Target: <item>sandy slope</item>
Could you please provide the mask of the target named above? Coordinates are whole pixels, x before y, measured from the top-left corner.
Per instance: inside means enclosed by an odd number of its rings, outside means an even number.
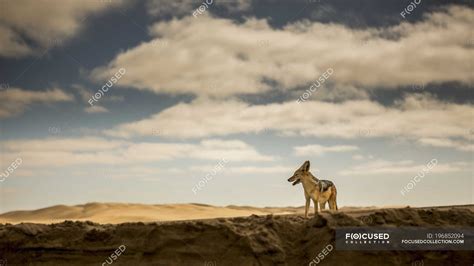
[[[449,207],[350,210],[338,212],[326,212],[310,219],[305,219],[300,215],[253,215],[246,217],[150,223],[131,223],[102,225],[90,222],[67,222],[49,225],[27,223],[15,225],[0,225],[0,259],[6,259],[9,265],[101,265],[121,244],[127,248],[112,265],[307,265],[329,243],[333,243],[335,228],[342,226],[474,226],[474,205],[467,206]],[[346,251],[333,250],[320,265],[473,265],[474,253],[466,251]]]
[[[257,215],[276,214],[291,214],[302,210],[299,208],[260,208],[244,206],[232,206],[222,207],[200,204],[180,204],[156,205],[115,203],[88,203],[88,204],[72,206],[59,205],[31,211],[17,211],[5,213],[0,215],[0,223],[18,223],[22,222],[45,223],[55,223],[62,222],[66,220],[81,221],[90,221],[98,223],[112,223],[137,222],[170,221],[232,217],[247,216],[253,214]]]
[[[200,219],[221,218],[247,216],[254,214],[256,215],[277,214],[289,214],[304,213],[304,207],[272,207],[260,208],[248,206],[232,206],[220,207],[202,204],[175,204],[159,205],[137,204],[115,203],[88,203],[88,204],[72,206],[59,205],[41,209],[29,211],[16,211],[0,214],[0,223],[19,223],[23,222],[42,223],[58,223],[66,220],[79,221],[90,221],[98,223],[109,223],[140,222],[171,221]],[[374,209],[377,207],[347,207],[341,209],[345,211],[353,210]]]

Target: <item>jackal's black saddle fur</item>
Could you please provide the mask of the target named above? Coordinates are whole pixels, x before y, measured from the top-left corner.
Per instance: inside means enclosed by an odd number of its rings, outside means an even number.
[[[328,190],[330,187],[334,185],[333,182],[332,182],[328,180],[319,180],[313,177],[314,180],[319,184],[320,188],[320,192],[324,192]]]

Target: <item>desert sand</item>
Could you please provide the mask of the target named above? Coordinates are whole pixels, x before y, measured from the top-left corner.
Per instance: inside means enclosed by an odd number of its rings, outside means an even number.
[[[127,222],[141,222],[174,221],[200,219],[220,218],[246,216],[253,214],[257,215],[276,214],[291,214],[301,211],[301,208],[287,207],[289,208],[260,208],[244,206],[232,206],[220,207],[202,204],[167,204],[159,205],[115,203],[90,203],[86,204],[73,206],[59,205],[41,209],[29,211],[17,211],[0,214],[0,223],[19,223],[23,222],[40,223],[46,224],[62,222],[66,220],[81,221],[90,221],[103,224],[110,223],[115,224]]]
[[[0,223],[13,223],[13,224],[25,222],[46,224],[63,222],[67,220],[78,221],[88,221],[105,224],[109,223],[114,224],[129,222],[145,222],[172,221],[219,218],[238,217],[253,215],[263,215],[272,214],[276,215],[293,214],[304,214],[304,207],[268,207],[262,208],[247,206],[235,206],[233,205],[221,207],[203,204],[157,204],[153,205],[147,204],[107,203],[87,203],[87,204],[71,206],[60,205],[29,211],[16,211],[0,214]],[[341,211],[354,213],[364,210],[368,210],[379,209],[376,207],[342,207]],[[387,206],[383,208],[402,208],[406,206]],[[313,213],[313,207],[309,210]]]

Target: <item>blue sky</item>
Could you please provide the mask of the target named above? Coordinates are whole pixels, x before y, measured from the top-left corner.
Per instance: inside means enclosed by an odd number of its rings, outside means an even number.
[[[30,209],[59,204],[77,204],[94,201],[105,202],[180,203],[195,202],[218,205],[299,206],[304,202],[301,186],[293,187],[285,180],[306,160],[311,160],[313,175],[334,181],[338,189],[338,206],[399,205],[423,206],[472,203],[474,185],[472,176],[473,96],[472,62],[474,58],[472,29],[474,10],[470,1],[433,1],[420,3],[405,18],[399,14],[410,6],[410,1],[255,1],[246,0],[216,1],[195,18],[192,13],[203,3],[196,1],[107,1],[63,2],[54,0],[39,2],[25,1],[1,1],[0,32],[0,101],[0,170],[4,178],[0,185],[0,212],[18,209]],[[91,106],[88,102],[120,69],[126,72]],[[334,72],[302,102],[296,102],[329,68]],[[426,175],[404,196],[400,191],[424,170]],[[211,173],[212,178],[196,194],[191,189]],[[23,161],[13,172],[7,169],[18,157]],[[426,165],[434,158],[438,164],[426,171]],[[224,166],[213,174],[213,169],[224,159]]]

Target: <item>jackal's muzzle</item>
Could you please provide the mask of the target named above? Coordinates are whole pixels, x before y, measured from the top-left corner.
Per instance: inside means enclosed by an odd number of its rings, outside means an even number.
[[[290,177],[288,180],[288,182],[293,182],[292,184],[293,186],[298,184],[302,181],[298,178],[294,177]]]

